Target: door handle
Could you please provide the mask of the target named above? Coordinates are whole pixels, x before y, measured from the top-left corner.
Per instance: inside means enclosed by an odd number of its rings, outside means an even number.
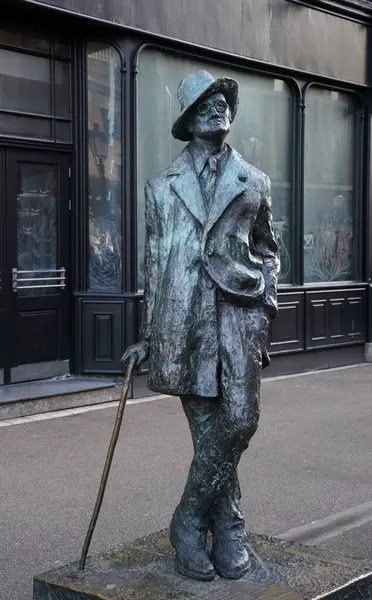
[[[64,289],[66,286],[66,269],[62,266],[61,269],[53,270],[19,270],[16,268],[12,268],[12,286],[13,292],[17,292],[18,289],[53,288],[59,288]],[[48,276],[39,275],[37,274],[45,274]]]

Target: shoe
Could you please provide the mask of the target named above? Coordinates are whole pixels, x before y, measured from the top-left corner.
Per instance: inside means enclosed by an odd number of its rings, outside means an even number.
[[[193,579],[204,581],[211,581],[215,578],[216,574],[214,567],[203,549],[187,546],[184,542],[179,542],[175,548],[176,556],[176,566],[179,573]]]
[[[235,580],[241,578],[249,569],[251,565],[251,562],[249,554],[244,542],[244,536],[233,539],[226,539],[218,537],[214,537],[212,547],[211,560],[216,570],[222,577]]]
[[[213,565],[206,553],[206,532],[200,530],[191,524],[186,526],[183,522],[177,508],[171,521],[170,532],[170,541],[176,553],[176,566],[179,573],[191,578],[203,581],[212,581],[215,577],[216,573]]]

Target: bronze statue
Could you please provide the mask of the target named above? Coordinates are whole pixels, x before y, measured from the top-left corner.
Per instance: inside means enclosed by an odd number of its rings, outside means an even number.
[[[179,396],[189,423],[194,446],[194,456],[183,495],[173,515],[170,530],[170,540],[175,549],[177,567],[180,573],[201,580],[212,580],[217,573],[224,577],[238,579],[249,569],[250,565],[237,471],[240,456],[247,447],[258,426],[261,370],[269,361],[266,350],[269,321],[277,316],[277,280],[279,268],[278,248],[273,233],[269,178],[246,161],[224,142],[238,108],[238,83],[230,78],[215,79],[205,70],[187,75],[177,90],[182,112],[172,128],[173,137],[189,143],[169,167],[146,185],[146,237],[144,311],[141,329],[141,342],[127,349],[123,357],[124,366],[132,358],[139,364],[150,358],[148,385],[154,391]],[[207,554],[206,541],[208,530],[213,534],[212,554]]]

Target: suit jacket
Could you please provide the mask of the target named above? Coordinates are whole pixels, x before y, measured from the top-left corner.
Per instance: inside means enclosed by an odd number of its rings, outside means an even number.
[[[144,307],[141,326],[141,337],[150,342],[150,364],[148,382],[150,389],[172,395],[192,394],[212,397],[218,395],[218,333],[217,306],[219,293],[230,301],[246,306],[266,305],[271,318],[275,318],[277,311],[276,289],[279,266],[278,248],[273,234],[269,178],[244,160],[239,154],[231,148],[224,170],[217,182],[214,199],[207,215],[200,185],[189,150],[187,146],[168,168],[146,184],[146,230]]]

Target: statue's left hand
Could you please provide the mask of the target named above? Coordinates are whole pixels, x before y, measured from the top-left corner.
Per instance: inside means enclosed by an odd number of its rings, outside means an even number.
[[[150,350],[150,346],[147,341],[143,340],[127,348],[127,349],[121,359],[122,367],[124,371],[127,368],[130,361],[134,359],[135,365],[138,366],[144,362],[149,358]]]

